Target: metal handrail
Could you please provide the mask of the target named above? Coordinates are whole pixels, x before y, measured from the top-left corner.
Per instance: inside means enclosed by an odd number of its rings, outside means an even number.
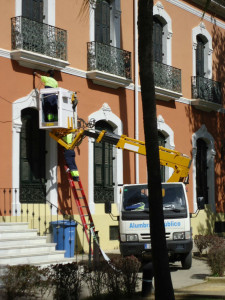
[[[67,31],[44,23],[39,22],[20,16],[11,18],[11,44],[12,50],[16,50],[21,49],[32,52],[38,53],[58,59],[67,61]]]

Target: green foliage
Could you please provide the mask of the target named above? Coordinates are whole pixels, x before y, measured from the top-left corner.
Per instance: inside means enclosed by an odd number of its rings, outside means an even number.
[[[207,238],[206,240],[205,236],[201,235],[195,235],[194,240],[194,242],[201,256],[203,251],[204,250],[208,247]]]
[[[47,291],[49,286],[49,282],[46,276],[47,274],[47,270],[36,266],[28,265],[17,265],[15,266],[7,266],[7,271],[1,276],[2,284],[3,282],[3,287],[6,293],[6,299],[11,300],[15,299],[18,297],[22,297],[33,298],[37,297],[39,291],[39,295],[43,296]]]
[[[194,240],[194,242],[199,251],[200,255],[202,255],[203,250],[204,250],[211,247],[216,244],[220,243],[221,239],[221,238],[215,235],[195,235]]]
[[[129,257],[122,258],[120,259],[118,267],[119,267],[121,272],[122,272],[122,279],[123,287],[125,295],[129,296],[129,297],[133,295],[137,286],[138,280],[138,272],[140,268],[141,264],[137,258],[133,256],[129,256]]]
[[[61,300],[61,299],[65,299],[69,300],[72,299],[76,300],[79,299],[79,296],[81,292],[82,284],[82,274],[80,268],[77,263],[73,262],[73,263],[62,264],[52,265],[49,269],[49,277],[51,280],[52,284],[54,288],[54,299]]]
[[[222,276],[224,275],[225,267],[225,243],[223,238],[220,238],[220,242],[219,240],[215,243],[212,246],[209,251],[208,256],[208,263],[211,269],[212,274],[215,276]]]
[[[86,266],[85,267],[85,280],[91,295],[93,299],[99,299],[102,294],[106,293],[106,274],[104,268],[105,270],[105,263],[101,263],[99,267],[97,269],[91,270],[93,269]]]
[[[99,265],[97,269],[95,268],[94,270],[86,267],[86,282],[91,294],[94,299],[101,299],[102,295],[107,293],[110,299],[120,299],[124,296],[127,297],[131,297],[135,294],[135,290],[137,286],[138,280],[138,272],[141,264],[135,256],[131,256],[124,258],[121,257],[117,258],[113,258],[110,263],[103,261]]]

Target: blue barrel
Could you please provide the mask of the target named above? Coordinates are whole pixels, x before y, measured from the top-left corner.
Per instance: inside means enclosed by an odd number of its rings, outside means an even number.
[[[56,246],[56,250],[65,250],[65,252],[64,256],[67,257],[74,257],[75,239],[75,229],[77,225],[78,224],[74,221],[62,220],[58,221],[55,221],[50,223],[52,227],[53,231],[53,242],[57,244]]]

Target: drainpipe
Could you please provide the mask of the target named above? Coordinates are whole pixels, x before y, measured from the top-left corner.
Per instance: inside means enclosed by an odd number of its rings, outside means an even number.
[[[134,0],[134,37],[135,41],[134,50],[134,69],[135,75],[134,73],[135,81],[134,89],[135,93],[135,139],[139,140],[139,120],[138,93],[138,47],[138,33],[137,22],[138,8],[137,4],[138,0]],[[139,154],[135,154],[135,171],[136,169],[135,176],[136,182],[138,185],[139,181]]]

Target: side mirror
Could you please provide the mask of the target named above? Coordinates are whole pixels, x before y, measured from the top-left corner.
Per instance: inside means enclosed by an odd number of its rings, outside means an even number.
[[[105,204],[105,212],[106,214],[110,214],[111,212],[111,202],[110,201],[106,201]]]
[[[197,205],[199,210],[200,210],[204,209],[205,203],[204,197],[198,197],[197,200]]]

